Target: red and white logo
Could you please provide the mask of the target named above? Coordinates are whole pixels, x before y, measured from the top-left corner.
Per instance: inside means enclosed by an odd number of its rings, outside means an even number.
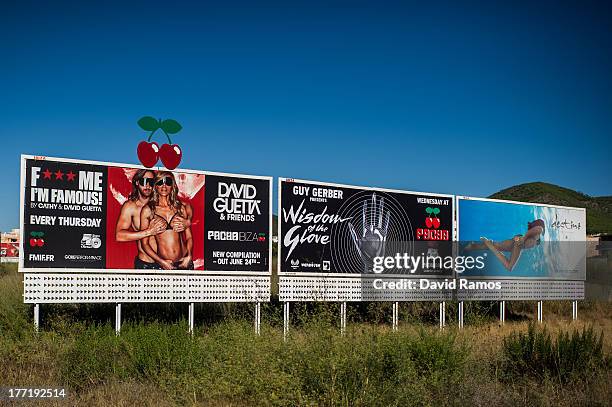
[[[438,217],[440,210],[439,208],[435,208],[427,207],[425,211],[426,211],[427,215],[425,219],[425,224],[427,228],[417,228],[416,233],[417,240],[449,240],[449,230],[445,229],[439,229],[441,225],[441,221]]]

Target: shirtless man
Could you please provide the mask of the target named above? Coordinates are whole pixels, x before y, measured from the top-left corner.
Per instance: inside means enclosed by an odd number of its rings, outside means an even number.
[[[178,188],[172,172],[160,171],[155,178],[155,187],[150,199],[140,212],[140,222],[142,229],[148,229],[150,225],[157,221],[161,221],[164,226],[164,232],[146,237],[142,240],[142,246],[147,255],[157,263],[158,267],[165,270],[182,269],[193,269],[194,265],[192,260],[193,240],[190,226],[179,228],[172,226],[180,219],[192,219],[193,210],[190,204],[181,202],[178,198]]]
[[[138,254],[134,261],[134,269],[158,269],[159,267],[151,257],[146,254],[142,246],[141,239],[161,233],[166,230],[166,224],[162,219],[157,219],[149,224],[147,228],[141,230],[140,217],[140,213],[143,207],[148,203],[153,191],[155,174],[152,170],[142,169],[137,171],[132,180],[132,190],[127,201],[122,206],[115,230],[115,237],[118,242],[124,242],[137,241],[138,249]],[[173,226],[177,231],[181,231],[190,225],[190,220],[178,217],[173,220]]]

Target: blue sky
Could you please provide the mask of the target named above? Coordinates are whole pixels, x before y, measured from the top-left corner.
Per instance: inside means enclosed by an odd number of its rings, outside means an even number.
[[[483,196],[515,184],[534,181],[550,182],[594,195],[612,195],[609,160],[612,142],[612,8],[608,2],[523,2],[501,5],[488,2],[423,4],[419,2],[308,2],[268,3],[145,2],[97,5],[50,3],[46,5],[24,2],[4,6],[0,33],[0,131],[6,186],[0,191],[0,231],[18,226],[19,157],[21,153],[136,164],[136,146],[144,136],[135,123],[141,115],[178,119],[185,128],[174,140],[184,148],[183,168],[299,178],[389,188]]]

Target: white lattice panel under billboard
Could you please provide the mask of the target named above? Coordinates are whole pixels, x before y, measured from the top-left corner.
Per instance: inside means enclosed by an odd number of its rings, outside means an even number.
[[[316,276],[311,277],[301,276],[280,276],[279,281],[279,301],[286,301],[406,301],[444,301],[451,300],[453,296],[452,290],[423,290],[417,289],[413,290],[395,289],[377,289],[374,283],[375,280],[384,281],[388,283],[399,283],[407,280],[387,278],[383,279],[351,277],[338,277]]]
[[[584,281],[565,281],[543,280],[478,280],[482,282],[493,282],[497,281],[501,283],[501,289],[497,290],[491,289],[475,290],[457,289],[457,299],[465,301],[474,300],[577,300],[584,299],[585,292],[584,287]],[[469,280],[474,283],[476,280]]]
[[[98,274],[28,273],[24,275],[24,303],[117,303],[140,302],[266,302],[270,300],[270,278],[265,276],[193,276],[170,275]]]

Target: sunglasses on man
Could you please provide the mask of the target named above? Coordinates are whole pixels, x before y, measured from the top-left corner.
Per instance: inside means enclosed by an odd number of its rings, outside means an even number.
[[[140,186],[144,186],[143,187],[147,185],[151,187],[155,186],[154,185],[154,178],[150,178],[146,177],[145,178],[141,178],[138,182]]]
[[[161,179],[156,182],[156,186],[163,186],[161,185],[171,186],[173,185],[173,181],[172,178],[168,177],[166,177]]]

